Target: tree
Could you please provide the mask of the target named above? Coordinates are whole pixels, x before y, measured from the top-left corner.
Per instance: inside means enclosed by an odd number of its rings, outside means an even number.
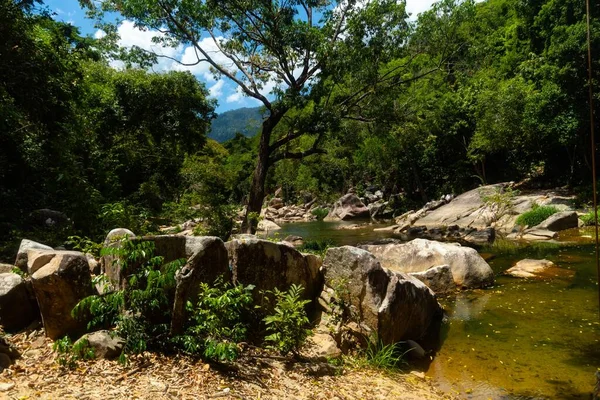
[[[106,12],[118,12],[141,28],[156,30],[155,42],[171,46],[183,44],[192,47],[197,58],[191,65],[207,62],[216,76],[229,78],[247,96],[257,99],[266,109],[259,140],[257,160],[249,193],[245,224],[248,231],[255,231],[247,214],[260,212],[265,194],[265,182],[269,168],[281,159],[299,159],[324,152],[322,146],[324,137],[341,118],[352,116],[362,121],[359,105],[387,86],[396,85],[415,78],[411,75],[405,79],[410,59],[387,66],[404,51],[410,29],[404,3],[393,0],[375,0],[364,3],[353,0],[268,0],[259,1],[237,0],[207,0],[203,2],[176,0],[141,1],[127,0],[106,0],[96,10],[91,1],[82,1],[98,19]],[[356,84],[349,90],[341,91],[337,85],[339,79]],[[308,147],[296,146],[297,139],[308,136],[313,138]],[[265,91],[269,83],[275,83],[271,98]],[[291,116],[286,115],[295,108],[298,112]],[[114,25],[107,30],[114,35]],[[150,55],[150,59],[156,60],[157,55]]]

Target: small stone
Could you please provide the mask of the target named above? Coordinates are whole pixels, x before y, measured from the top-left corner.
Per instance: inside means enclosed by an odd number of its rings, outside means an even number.
[[[0,392],[5,392],[10,390],[15,387],[15,383],[13,382],[10,382],[6,383],[0,383]]]

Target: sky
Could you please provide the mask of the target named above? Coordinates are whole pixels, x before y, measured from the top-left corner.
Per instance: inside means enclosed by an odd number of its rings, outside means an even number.
[[[217,113],[244,107],[255,107],[261,104],[256,100],[244,96],[235,84],[226,79],[215,79],[210,72],[207,63],[202,63],[192,67],[185,67],[171,60],[162,57],[157,65],[153,67],[153,71],[188,70],[196,76],[200,81],[204,82],[210,93],[211,97],[216,98],[218,102]],[[177,48],[160,48],[150,42],[155,33],[148,31],[141,31],[135,28],[131,21],[123,21],[118,28],[121,39],[121,45],[128,47],[136,45],[147,50],[152,50],[160,54],[175,58],[185,63],[195,59],[193,48],[181,46]],[[85,17],[85,12],[80,6],[78,0],[45,0],[44,4],[51,11],[55,13],[55,19],[70,23],[80,28],[80,32],[84,35],[99,37],[103,33],[94,28],[94,21]],[[430,8],[435,0],[407,0],[407,11],[414,18],[420,13]],[[212,48],[215,59],[225,61],[224,57],[218,53],[212,40],[204,39],[208,49]],[[268,95],[273,86],[268,84],[262,91]],[[119,68],[119,63],[115,62],[114,66]]]

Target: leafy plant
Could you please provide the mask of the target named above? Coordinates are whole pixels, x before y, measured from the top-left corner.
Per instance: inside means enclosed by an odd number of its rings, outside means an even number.
[[[558,212],[557,208],[553,206],[541,206],[534,204],[531,210],[524,213],[519,216],[516,221],[516,224],[522,226],[528,226],[530,227],[538,225],[552,215]]]
[[[95,356],[94,352],[90,345],[88,340],[86,338],[78,340],[74,345],[68,336],[66,336],[61,339],[56,340],[53,344],[53,349],[57,354],[56,362],[61,366],[66,368],[73,369],[77,366],[77,361],[82,360],[93,359]]]
[[[265,339],[269,347],[278,350],[281,354],[285,355],[291,352],[296,355],[298,351],[312,332],[308,327],[309,321],[306,313],[305,306],[311,301],[301,299],[304,288],[300,285],[293,284],[288,291],[283,292],[277,289],[265,292],[267,296],[272,295],[275,305],[273,314],[266,316],[263,320],[266,325],[266,329],[269,334]]]
[[[334,246],[334,242],[330,239],[324,240],[311,240],[305,241],[303,245],[298,248],[299,251],[312,253],[320,255],[324,255],[329,247]]]
[[[65,243],[75,250],[77,250],[87,254],[90,254],[97,258],[100,254],[102,248],[102,244],[94,242],[94,241],[87,237],[73,236],[69,236]]]
[[[322,208],[318,207],[312,210],[311,209],[311,214],[315,216],[315,218],[316,216],[318,221],[322,221],[329,213],[329,210],[326,208]]]
[[[594,226],[595,224],[595,214],[593,210],[579,217],[585,226]]]
[[[364,351],[363,362],[368,366],[380,369],[397,369],[406,364],[406,362],[403,357],[408,352],[403,352],[399,343],[389,344],[385,345],[379,338],[375,337],[368,342],[368,346]]]
[[[126,354],[138,354],[149,348],[164,348],[167,343],[172,299],[176,283],[174,274],[184,264],[184,260],[178,260],[165,264],[163,257],[154,256],[154,243],[150,241],[126,240],[118,247],[104,248],[101,254],[117,256],[121,270],[127,277],[127,284],[124,288],[107,294],[90,296],[81,300],[73,309],[72,313],[75,318],[88,318],[88,328],[114,326],[117,334],[125,340],[121,361],[126,361]]]
[[[246,315],[251,312],[252,294],[254,286],[233,285],[229,283],[224,283],[222,278],[218,278],[212,286],[205,283],[200,284],[197,303],[193,304],[189,301],[186,308],[190,316],[186,330],[184,334],[173,339],[187,354],[201,354],[204,358],[219,361],[231,361],[238,357],[238,343],[245,339],[247,330],[247,325],[244,321]]]

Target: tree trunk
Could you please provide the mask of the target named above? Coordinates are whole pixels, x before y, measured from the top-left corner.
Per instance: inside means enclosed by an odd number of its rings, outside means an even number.
[[[270,150],[269,150],[271,134],[273,130],[285,113],[280,111],[273,110],[268,118],[263,122],[258,152],[258,158],[251,185],[248,197],[248,201],[246,213],[242,226],[242,232],[253,234],[256,232],[257,225],[263,202],[265,195],[265,183],[270,165]]]

